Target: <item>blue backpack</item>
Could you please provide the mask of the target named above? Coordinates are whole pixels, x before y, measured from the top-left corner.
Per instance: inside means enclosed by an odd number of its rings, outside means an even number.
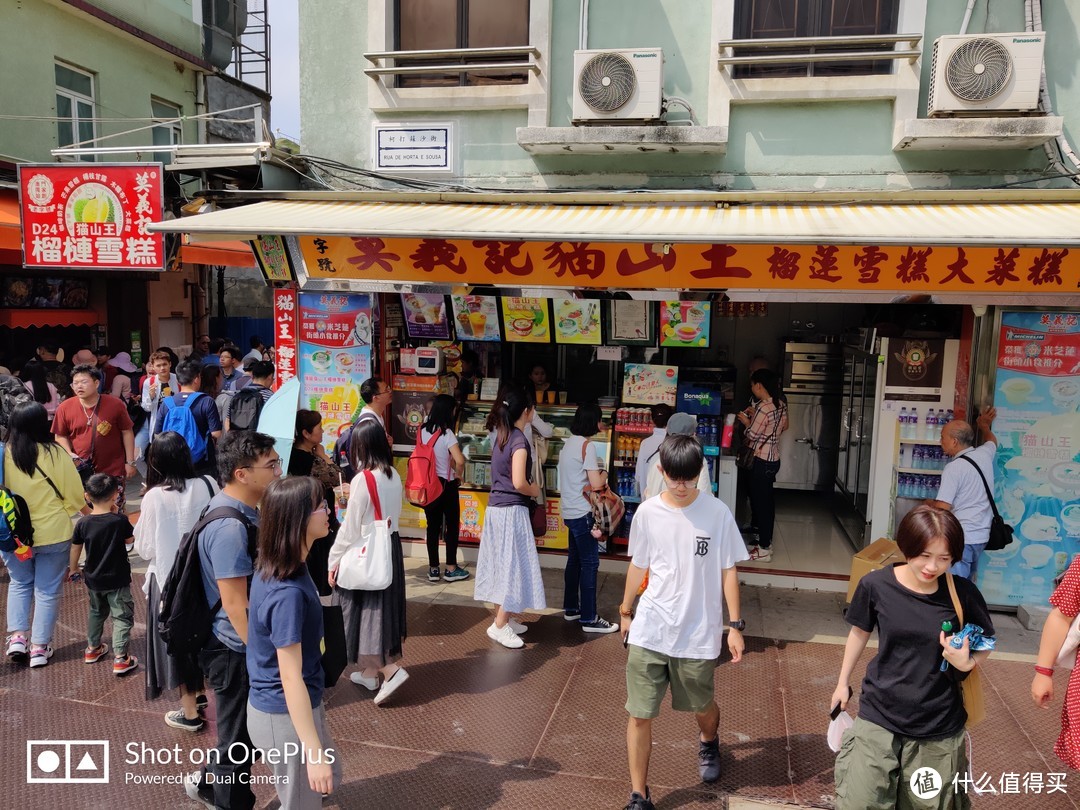
[[[174,431],[181,435],[190,449],[193,463],[197,464],[205,459],[207,455],[207,437],[201,434],[192,411],[192,404],[199,397],[204,395],[200,392],[191,392],[184,401],[180,393],[164,400],[166,413],[162,426],[162,432],[169,431]]]

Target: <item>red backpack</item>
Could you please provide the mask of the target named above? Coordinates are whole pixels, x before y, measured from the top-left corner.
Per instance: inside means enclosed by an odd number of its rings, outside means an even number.
[[[408,462],[406,478],[404,487],[406,499],[414,506],[425,507],[435,502],[442,494],[443,486],[436,472],[435,454],[434,447],[443,432],[438,429],[427,443],[422,442],[422,427],[417,430],[416,446]]]

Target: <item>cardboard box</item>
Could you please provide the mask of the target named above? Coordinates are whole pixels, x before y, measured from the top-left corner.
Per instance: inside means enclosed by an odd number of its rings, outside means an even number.
[[[886,538],[880,538],[853,556],[846,601],[851,601],[856,587],[860,579],[870,572],[898,562],[903,562],[904,558],[895,542]]]

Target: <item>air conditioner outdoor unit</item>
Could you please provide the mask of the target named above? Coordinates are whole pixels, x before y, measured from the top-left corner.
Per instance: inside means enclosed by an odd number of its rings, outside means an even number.
[[[608,123],[620,123],[654,121],[660,118],[663,95],[663,53],[661,48],[625,50],[576,50],[574,56],[574,83],[572,109],[573,123],[603,122]]]
[[[954,35],[940,37],[934,42],[928,105],[928,115],[967,113],[986,114],[1033,111],[1037,109],[1045,38],[1045,32],[1023,32],[1019,33]]]

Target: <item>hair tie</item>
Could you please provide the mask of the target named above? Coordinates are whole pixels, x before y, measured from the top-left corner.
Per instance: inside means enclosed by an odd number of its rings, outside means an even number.
[[[510,406],[508,401],[504,400],[501,400],[501,404],[505,407],[509,407]]]

